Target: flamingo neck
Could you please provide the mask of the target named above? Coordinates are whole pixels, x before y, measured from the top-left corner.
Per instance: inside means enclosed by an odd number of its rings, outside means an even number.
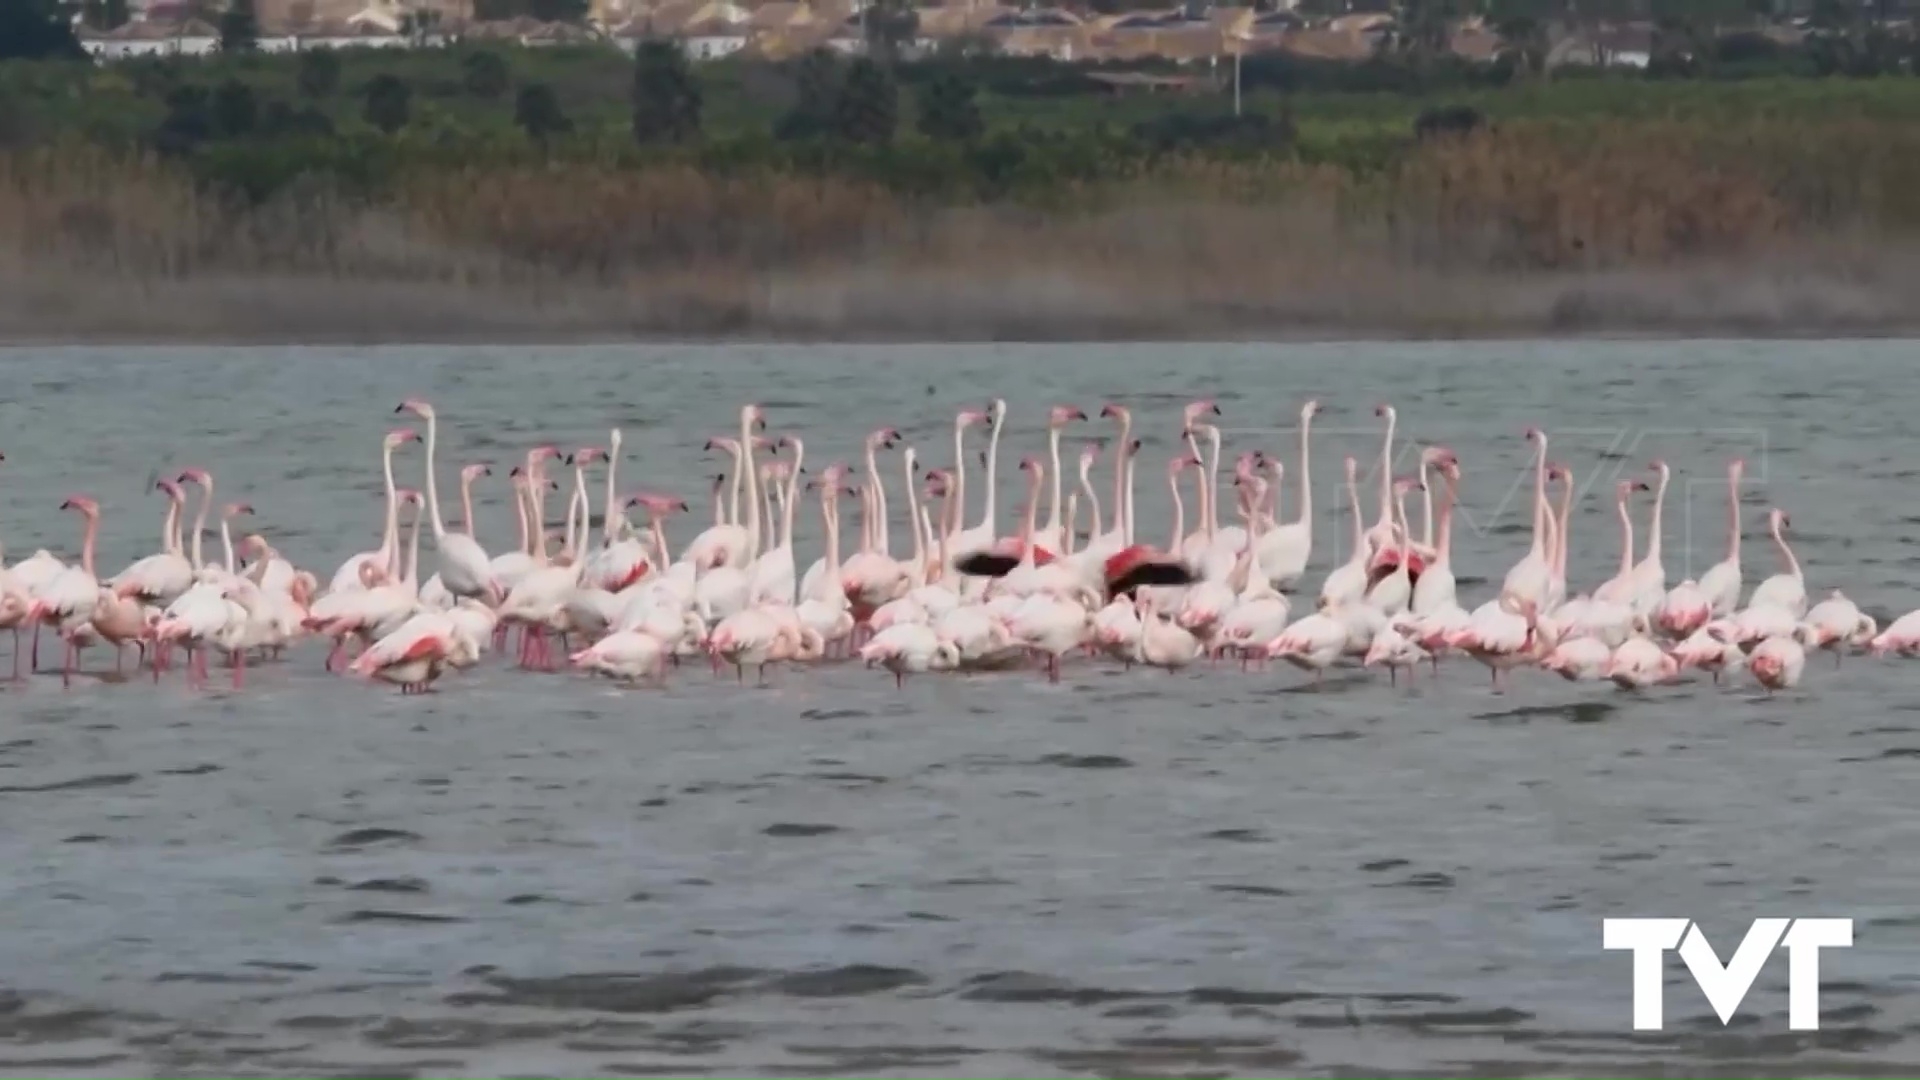
[[[650,533],[656,549],[656,555],[662,568],[670,565],[670,559],[669,548],[661,515],[654,515],[651,520],[649,526]]]
[[[1729,470],[1729,492],[1728,561],[1737,563],[1740,557],[1741,537],[1741,528],[1739,498],[1739,482],[1740,474],[1738,470]]]
[[[1184,504],[1179,490],[1178,473],[1169,475],[1169,484],[1174,510],[1172,534],[1167,553],[1178,556],[1184,538]]]
[[[875,508],[873,523],[875,534],[875,550],[880,554],[891,558],[890,545],[891,537],[884,483],[870,454],[870,461],[868,474],[872,479],[873,497]],[[908,486],[912,487],[912,480],[909,474]]]
[[[518,550],[529,555],[532,553],[529,525],[528,505],[529,493],[528,486],[523,479],[514,483],[514,500],[519,537]]]
[[[1450,566],[1452,520],[1458,493],[1456,483],[1450,475],[1442,474],[1446,484],[1446,490],[1441,502],[1439,514],[1438,543],[1436,550],[1435,562],[1441,566]]]
[[[1430,549],[1434,547],[1435,527],[1435,510],[1429,464],[1423,455],[1420,463],[1419,476],[1423,489],[1423,544]]]
[[[1354,547],[1351,559],[1356,562],[1363,562],[1367,554],[1367,546],[1364,522],[1358,490],[1357,477],[1354,471],[1349,470],[1346,483],[1354,532]]]
[[[903,457],[910,523],[914,534],[913,555],[914,573],[924,578],[927,556],[926,538],[923,530],[927,523],[919,498],[914,474],[917,467],[917,459],[913,450],[909,447]]]
[[[1080,488],[1085,496],[1089,507],[1090,527],[1088,534],[1089,538],[1098,538],[1103,534],[1102,523],[1102,514],[1099,499],[1090,478],[1091,462],[1084,462],[1079,474]]]
[[[1571,522],[1571,508],[1574,484],[1571,474],[1566,477],[1566,487],[1563,493],[1557,517],[1557,530],[1553,570],[1556,577],[1564,579],[1567,565]]]
[[[755,464],[751,417],[743,413],[741,427],[740,444],[743,457],[740,467],[746,478],[745,502],[748,514],[747,532],[748,536],[746,558],[749,562],[758,555],[761,525],[759,481]]]
[[[1123,546],[1131,546],[1130,522],[1126,515],[1125,493],[1131,485],[1129,471],[1131,464],[1131,414],[1123,411],[1121,418],[1119,438],[1112,489],[1112,504],[1117,530],[1122,534]]]
[[[1659,563],[1662,551],[1663,521],[1664,501],[1669,481],[1669,470],[1662,467],[1657,485],[1653,512],[1650,523],[1648,543],[1646,551],[1646,561],[1650,564]]]
[[[544,566],[549,564],[548,541],[545,526],[545,498],[546,478],[543,467],[536,466],[529,478],[529,505],[532,519],[531,523],[533,548],[532,557],[536,565]]]
[[[469,475],[463,474],[461,480],[461,495],[464,532],[471,538],[477,539],[471,493],[473,478]]]
[[[781,545],[791,550],[794,540],[795,515],[798,502],[798,481],[803,469],[805,454],[804,443],[796,437],[793,441],[795,455],[786,485],[783,505]]]
[[[1773,538],[1783,561],[1786,565],[1788,575],[1797,578],[1801,576],[1801,569],[1793,552],[1785,540],[1777,516],[1773,522],[1771,530]]]
[[[90,578],[95,575],[95,549],[99,520],[97,512],[87,514],[83,531],[82,554],[82,570]]]
[[[170,554],[178,554],[180,547],[177,537],[181,506],[169,493],[169,503],[163,519],[162,552]]]
[[[429,409],[427,413],[426,462],[426,494],[430,519],[436,541],[444,540],[446,533],[437,496],[436,465],[437,430],[437,414]]]
[[[1387,415],[1387,425],[1381,458],[1381,482],[1379,504],[1379,525],[1386,526],[1391,524],[1390,516],[1392,512],[1392,477],[1391,473],[1392,449],[1397,423],[1397,412],[1389,411]]]
[[[1302,416],[1300,438],[1300,507],[1298,521],[1310,531],[1310,521],[1312,509],[1312,488],[1310,464],[1310,429],[1312,414]],[[1277,513],[1279,495],[1276,483],[1275,500]]]
[[[869,482],[863,486],[861,509],[862,539],[862,550],[868,552],[881,552],[880,530],[882,513],[875,509],[874,504],[879,492],[878,478],[877,449],[870,439],[865,447],[865,460]],[[908,468],[909,497],[911,501],[914,482],[911,463]]]
[[[1534,517],[1534,533],[1531,552],[1535,558],[1544,558],[1547,550],[1546,530],[1549,526],[1546,490],[1546,469],[1547,439],[1543,434],[1538,441],[1537,452]]]
[[[1051,425],[1048,433],[1051,494],[1046,530],[1051,535],[1062,528],[1063,472],[1060,460],[1060,429]]]
[[[967,467],[964,441],[965,425],[957,419],[954,432],[954,481],[952,487],[952,497],[960,508],[960,514],[955,517],[952,528],[957,531],[964,525],[964,515]]]
[[[203,498],[195,519],[191,544],[191,562],[196,572],[204,565],[202,559],[203,554],[202,537],[212,501],[214,497],[214,484],[210,477],[203,485]]]
[[[839,489],[839,479],[835,479],[826,489],[827,494],[824,508],[828,533],[828,580],[839,583]]]
[[[610,442],[604,488],[602,541],[604,546],[610,546],[628,531],[625,513],[615,513],[616,476],[621,444],[621,435],[619,429],[613,429],[610,434]],[[469,523],[472,515],[469,509]]]
[[[422,515],[416,509],[416,515],[410,524],[406,560],[404,571],[400,577],[400,583],[410,590],[418,590],[418,565]]]
[[[1622,550],[1619,569],[1619,575],[1623,577],[1629,574],[1634,564],[1634,551],[1635,539],[1629,505],[1629,495],[1624,492],[1618,497],[1617,508],[1622,530]]]
[[[731,481],[727,523],[738,525],[742,523],[741,510],[746,456],[745,448],[747,443],[737,443],[730,449],[733,460],[733,474]]]
[[[1210,450],[1207,479],[1208,499],[1208,512],[1206,528],[1210,544],[1218,531],[1218,474],[1222,444],[1221,432],[1217,426],[1209,425],[1209,446]]]
[[[997,452],[1005,416],[996,410],[990,435],[988,455],[986,463],[985,495],[981,527],[990,537],[994,533],[997,510]]]

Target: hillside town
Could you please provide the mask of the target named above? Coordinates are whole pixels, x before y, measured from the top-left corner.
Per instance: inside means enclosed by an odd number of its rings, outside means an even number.
[[[267,52],[326,47],[402,47],[458,40],[491,40],[536,46],[608,41],[631,49],[647,37],[675,40],[694,61],[742,57],[780,60],[822,47],[853,56],[867,49],[864,0],[592,0],[585,20],[549,23],[528,17],[484,21],[476,17],[470,0],[441,0],[436,4],[387,0],[257,0],[258,46]],[[1166,61],[1203,64],[1274,51],[1322,61],[1361,61],[1378,54],[1401,30],[1394,14],[1382,10],[1317,16],[1299,11],[1292,0],[1252,7],[1192,3],[1184,7],[1105,14],[1063,6],[1012,7],[985,0],[960,0],[912,8],[914,30],[901,49],[909,55],[976,47],[1011,56],[1042,56],[1065,62]],[[204,53],[218,47],[219,33],[205,9],[182,0],[149,0],[132,8],[129,21],[111,30],[82,29],[82,42],[101,61],[151,55]],[[1651,22],[1624,22],[1553,26],[1544,64],[1645,67],[1656,35]],[[1504,47],[1500,32],[1478,17],[1449,21],[1445,30],[1447,51],[1469,61],[1492,61]],[[1800,32],[1785,27],[1769,31],[1789,44]]]

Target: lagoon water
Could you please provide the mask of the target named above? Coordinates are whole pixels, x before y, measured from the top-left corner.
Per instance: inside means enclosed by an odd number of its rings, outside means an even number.
[[[1800,690],[1775,697],[1698,680],[1637,695],[1525,672],[1498,698],[1478,665],[1454,661],[1408,688],[1352,670],[1311,691],[1294,670],[1139,673],[1078,661],[1057,688],[1030,672],[893,682],[856,664],[777,672],[763,689],[683,668],[661,692],[509,670],[498,657],[418,700],[325,675],[312,645],[260,670],[244,694],[88,676],[66,693],[47,675],[0,692],[0,850],[7,929],[0,937],[0,1072],[7,1075],[592,1076],[1913,1075],[1920,1067],[1920,665],[1815,659]],[[1744,454],[1748,587],[1777,568],[1763,509],[1784,506],[1815,597],[1840,587],[1883,621],[1920,604],[1909,378],[1917,342],[1341,344],[1337,345],[278,349],[24,349],[0,351],[1,532],[9,557],[77,547],[67,493],[104,503],[103,572],[155,548],[161,474],[203,464],[287,555],[322,574],[377,541],[379,438],[402,396],[428,396],[442,412],[442,483],[466,460],[512,461],[536,440],[586,446],[624,428],[626,487],[676,491],[703,517],[714,461],[699,452],[753,398],[818,461],[853,455],[864,430],[899,426],[931,466],[950,460],[952,411],[999,393],[1013,404],[998,499],[1012,520],[1019,454],[1040,452],[1042,406],[1128,401],[1144,429],[1138,520],[1145,539],[1169,528],[1163,467],[1186,399],[1216,397],[1230,453],[1257,446],[1297,463],[1294,417],[1309,395],[1328,404],[1314,441],[1315,587],[1351,537],[1335,517],[1341,456],[1379,454],[1378,401],[1399,407],[1404,469],[1421,441],[1452,446],[1466,472],[1457,560],[1468,604],[1482,600],[1526,546],[1525,425],[1542,424],[1584,488],[1573,539],[1575,587],[1604,579],[1618,553],[1610,486],[1660,455],[1677,470],[1664,533],[1670,583],[1722,557],[1726,459]],[[1723,1027],[1676,958],[1666,967],[1668,1031],[1630,1031],[1630,957],[1600,949],[1603,916],[1691,916],[1726,957],[1757,915],[1854,917],[1855,946],[1823,954],[1822,1030],[1787,1031],[1785,956],[1770,960],[1734,1022]],[[479,513],[489,549],[512,539],[500,468]],[[804,523],[801,565],[818,553],[817,522]]]

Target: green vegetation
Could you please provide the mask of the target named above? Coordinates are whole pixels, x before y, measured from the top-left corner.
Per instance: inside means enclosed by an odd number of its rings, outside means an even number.
[[[1787,48],[1755,33],[1702,38],[1681,24],[1662,29],[1648,71],[1544,70],[1536,32],[1511,24],[1513,47],[1495,65],[1470,65],[1439,54],[1425,29],[1367,62],[1338,64],[1267,53],[1245,58],[1237,113],[1225,65],[1194,93],[1116,94],[1088,77],[1103,70],[1208,76],[1208,69],[1155,64],[1097,68],[960,51],[917,62],[887,60],[913,10],[903,3],[874,9],[872,60],[817,51],[788,61],[691,62],[674,43],[526,48],[498,45],[268,54],[252,47],[251,14],[236,4],[222,20],[222,49],[206,58],[137,60],[101,66],[56,59],[0,62],[0,267],[57,256],[127,276],[322,274],[433,281],[536,280],[563,290],[660,288],[728,324],[765,299],[768,274],[820,275],[893,263],[968,281],[1050,271],[1082,293],[1151,265],[1153,303],[1264,310],[1280,292],[1307,295],[1348,273],[1352,289],[1387,288],[1398,272],[1455,285],[1474,274],[1578,274],[1756,261],[1836,245],[1900,246],[1920,232],[1920,89],[1910,41],[1853,26]],[[34,47],[62,53],[56,35]]]

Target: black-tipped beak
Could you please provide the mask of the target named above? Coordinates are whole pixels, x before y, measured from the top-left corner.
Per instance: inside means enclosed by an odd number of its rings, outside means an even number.
[[[72,500],[65,500],[60,505],[59,510],[67,510],[72,509],[74,505]]]
[[[1210,405],[1210,412],[1217,417],[1223,415],[1221,409],[1217,404]]]
[[[571,466],[574,462],[575,459],[573,454],[567,454],[564,459],[564,464]]]
[[[406,406],[404,402],[399,405],[397,405],[393,411],[396,414],[404,412],[406,408]]]

